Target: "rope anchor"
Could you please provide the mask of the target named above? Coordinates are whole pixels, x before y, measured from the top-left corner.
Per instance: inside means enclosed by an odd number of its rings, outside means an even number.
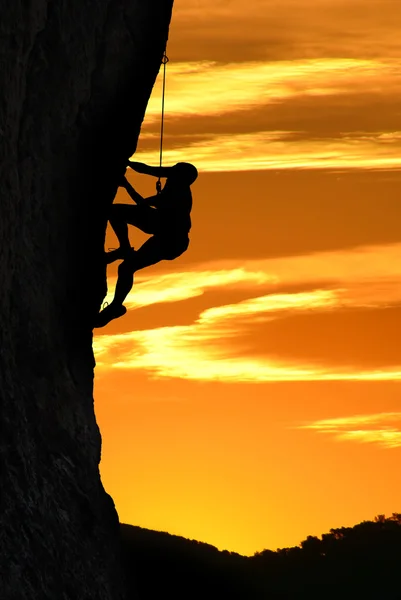
[[[164,123],[165,101],[166,75],[166,66],[169,61],[169,59],[166,54],[165,50],[162,58],[163,70],[162,100],[161,124],[160,145],[160,161],[159,166],[162,167],[163,142],[164,130]],[[160,175],[156,184],[156,189],[158,194],[160,194],[162,189],[161,184],[161,180]]]

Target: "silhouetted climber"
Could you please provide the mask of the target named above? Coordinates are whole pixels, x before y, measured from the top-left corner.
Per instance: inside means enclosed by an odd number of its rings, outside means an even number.
[[[106,253],[107,265],[118,259],[124,259],[118,268],[118,277],[113,301],[100,312],[95,321],[95,327],[103,327],[112,320],[125,314],[127,308],[122,304],[133,286],[134,272],[157,263],[162,260],[173,260],[185,252],[189,244],[188,234],[191,227],[192,196],[190,186],[196,179],[198,175],[197,169],[190,163],[181,162],[172,167],[154,167],[138,162],[128,162],[130,167],[139,173],[160,177],[167,177],[166,183],[157,195],[144,199],[124,177],[121,184],[126,190],[137,205],[112,204],[109,221],[119,241],[119,248]],[[135,226],[144,232],[152,235],[137,251],[130,246],[128,234],[128,224]]]

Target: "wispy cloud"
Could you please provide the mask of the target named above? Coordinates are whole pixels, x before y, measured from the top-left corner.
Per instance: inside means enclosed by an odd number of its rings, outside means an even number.
[[[278,281],[276,276],[261,269],[247,269],[239,266],[233,268],[225,269],[190,271],[171,273],[155,276],[138,275],[135,288],[129,295],[125,303],[128,308],[137,308],[157,303],[174,302],[199,296],[212,289],[254,289],[260,286],[272,285]],[[110,277],[109,282],[111,289],[115,286],[116,278]],[[109,303],[112,299],[113,291],[110,291],[106,299]]]
[[[173,45],[175,53],[180,56],[205,57],[221,60],[246,60],[250,58],[284,58],[334,56],[360,57],[384,55],[398,57],[400,48],[399,27],[401,8],[396,0],[254,0],[251,4],[245,0],[216,1],[208,0],[187,0],[177,4],[174,10],[173,26],[175,35]],[[220,25],[224,18],[224,26]]]
[[[250,289],[254,291],[262,289],[274,293],[278,286],[297,285],[313,282],[316,288],[329,285],[335,290],[337,304],[349,305],[353,302],[359,306],[380,306],[401,302],[401,244],[391,244],[380,246],[368,246],[351,250],[324,252],[273,259],[251,260],[228,260],[199,265],[190,271],[177,272],[158,275],[137,274],[135,285],[125,303],[129,309],[166,302],[174,302],[199,296],[210,290]],[[111,301],[115,284],[115,277],[109,277],[109,293],[106,300]]]
[[[211,270],[154,277],[137,284],[128,302],[131,308],[162,302],[170,302],[199,295],[210,289],[220,289],[237,281],[269,287],[270,292],[239,302],[204,308],[192,324],[129,332],[117,335],[96,335],[95,347],[98,364],[115,368],[146,369],[158,376],[177,377],[202,380],[216,379],[238,381],[317,380],[399,380],[401,372],[398,368],[370,370],[353,367],[335,369],[298,360],[281,360],[270,355],[244,357],[239,342],[242,333],[251,327],[259,329],[261,323],[284,318],[296,314],[333,312],[347,308],[382,308],[401,301],[401,265],[399,244],[375,251],[371,247],[355,253],[322,253],[318,255],[276,260],[251,262],[240,270],[219,269],[213,278]],[[276,286],[295,283],[304,284],[312,280],[316,282],[313,290],[281,293],[274,291]],[[332,254],[331,283],[327,281],[327,265]],[[318,288],[318,281],[326,283],[329,288]],[[168,280],[171,287],[168,292]]]
[[[203,171],[233,171],[277,169],[399,169],[401,165],[401,135],[399,131],[349,132],[339,129],[341,122],[332,118],[333,103],[353,105],[355,98],[375,98],[375,102],[401,94],[401,68],[398,61],[390,60],[339,58],[323,58],[286,61],[228,63],[224,64],[208,61],[172,64],[169,68],[166,102],[166,116],[164,146],[164,157],[167,165],[190,158]],[[328,137],[305,131],[283,130],[271,131],[263,116],[265,107],[275,110],[280,106],[288,105],[296,114],[300,113],[300,102],[319,100],[319,111],[324,113],[325,102],[330,101],[328,119],[333,130]],[[153,163],[155,148],[159,142],[160,100],[160,77],[148,106],[136,158],[149,163]],[[194,131],[193,124],[202,117],[202,133]],[[355,127],[358,128],[360,108],[355,109]],[[186,132],[176,137],[176,132],[183,129],[182,122],[187,123]]]
[[[168,75],[168,85],[166,97],[166,120],[188,117],[221,115],[232,112],[253,110],[257,106],[283,102],[307,96],[318,97],[348,94],[387,93],[401,88],[401,68],[398,61],[387,61],[338,58],[265,62],[230,63],[222,64],[210,61],[170,64]],[[160,119],[160,103],[161,81],[159,78],[147,109],[144,132],[147,126]]]
[[[320,420],[298,427],[301,429],[307,429],[332,436],[339,441],[353,441],[363,443],[375,443],[387,448],[394,448],[401,447],[401,412],[383,413],[359,415],[337,418]]]
[[[296,362],[274,359],[269,357],[255,358],[246,358],[235,356],[235,341],[238,331],[234,326],[229,327],[223,322],[210,324],[202,321],[202,314],[199,322],[191,326],[181,326],[167,327],[110,336],[102,335],[95,338],[94,345],[97,364],[103,368],[146,370],[155,377],[181,378],[202,381],[251,382],[296,381],[384,381],[401,379],[401,369],[363,370],[337,370],[304,365]]]
[[[388,133],[344,135],[337,138],[300,140],[288,139],[288,135],[280,132],[259,132],[251,134],[217,135],[185,146],[164,150],[165,164],[174,164],[181,161],[186,161],[190,155],[192,161],[203,172],[223,172],[292,169],[330,169],[342,171],[361,169],[376,170],[401,170],[401,132]],[[137,153],[136,158],[147,163],[154,161],[154,151]]]
[[[265,314],[268,318],[269,313],[279,313],[283,311],[311,310],[324,308],[327,309],[338,305],[338,300],[335,292],[324,290],[315,290],[311,292],[286,294],[272,294],[265,296],[255,298],[233,304],[215,307],[206,310],[200,315],[199,322],[206,323],[218,322],[222,320],[226,322],[230,319],[235,319],[239,317],[252,317],[254,315],[261,315]]]
[[[129,369],[143,369],[157,377],[164,377],[211,381],[249,381],[304,380],[313,375],[313,371],[290,365],[281,364],[277,361],[269,361],[225,357],[216,343],[222,335],[222,330],[218,328],[212,329],[201,325],[197,327],[191,326],[177,326],[110,336],[101,336],[95,339],[96,360],[102,367]],[[225,329],[224,334],[227,341],[230,333]],[[112,355],[113,362],[109,363]]]
[[[329,252],[312,255],[261,261],[245,261],[241,268],[234,264],[194,271],[139,278],[126,304],[132,309],[159,303],[180,301],[204,294],[208,291],[238,288],[249,289],[250,299],[204,308],[191,324],[132,331],[118,335],[96,334],[94,345],[98,366],[105,368],[144,369],[159,377],[173,377],[201,380],[247,381],[342,380],[401,380],[401,367],[369,369],[345,364],[339,367],[314,363],[306,359],[274,356],[274,345],[243,353],[240,336],[259,331],[262,324],[280,320],[296,315],[332,313],[346,309],[380,309],[401,304],[401,243],[390,246],[361,248],[357,251]],[[294,291],[280,291],[280,287],[293,285]]]

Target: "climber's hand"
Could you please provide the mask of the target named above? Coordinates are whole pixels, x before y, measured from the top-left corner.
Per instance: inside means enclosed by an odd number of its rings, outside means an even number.
[[[144,163],[139,162],[135,161],[128,161],[128,166],[132,168],[134,170],[139,173],[143,173],[144,172],[143,167],[145,166]]]

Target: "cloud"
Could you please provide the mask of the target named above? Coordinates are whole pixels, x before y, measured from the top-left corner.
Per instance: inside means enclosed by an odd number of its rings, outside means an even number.
[[[281,103],[303,97],[319,97],[348,94],[366,94],[374,92],[385,95],[401,88],[401,68],[398,61],[365,60],[359,59],[338,58],[336,59],[317,59],[267,62],[221,63],[210,61],[203,61],[173,64],[169,66],[165,107],[167,120],[196,116],[200,114],[204,116],[223,115],[231,112],[252,110],[259,106]],[[145,128],[160,120],[160,105],[161,79],[160,76],[148,105],[145,122]]]
[[[298,256],[253,260],[248,259],[216,261],[195,266],[191,271],[157,274],[137,273],[134,287],[127,298],[126,305],[131,309],[167,302],[175,302],[199,296],[210,290],[235,289],[244,289],[255,290],[261,288],[272,293],[282,286],[312,284],[317,288],[329,285],[336,288],[337,301],[347,305],[354,301],[358,306],[372,306],[393,304],[401,301],[401,243],[387,245],[365,246],[350,250],[319,252]],[[106,301],[111,302],[116,278],[109,277],[109,291]]]
[[[344,171],[361,169],[374,170],[401,170],[401,147],[400,132],[369,134],[348,134],[338,138],[293,141],[286,139],[287,135],[280,132],[260,132],[252,134],[222,135],[212,137],[201,142],[192,143],[188,140],[188,145],[180,148],[168,149],[164,151],[165,164],[174,164],[178,162],[188,160],[188,155],[201,172],[232,172],[257,170],[306,169],[329,169]],[[154,159],[154,152],[138,152],[135,157],[146,163],[151,163]]]
[[[199,296],[211,289],[254,289],[259,286],[277,283],[277,277],[262,270],[254,269],[247,269],[240,266],[228,269],[205,270],[163,274],[158,276],[137,275],[135,289],[129,295],[125,303],[128,308],[137,308],[154,304],[168,302],[175,302]],[[115,288],[116,277],[109,278],[110,287]],[[112,292],[110,291],[106,299],[109,303],[112,299]]]
[[[262,361],[223,357],[216,343],[224,331],[219,328],[177,326],[110,336],[101,336],[95,340],[96,361],[103,366],[110,366],[109,357],[114,356],[112,367],[126,369],[144,369],[157,377],[182,378],[208,381],[212,380],[227,381],[270,381],[286,379],[306,379],[311,372],[306,369],[280,365],[278,361],[269,363]],[[229,338],[229,332],[224,328],[225,339]]]
[[[322,309],[332,308],[338,306],[338,302],[335,291],[329,290],[315,290],[311,292],[283,294],[272,294],[228,305],[207,309],[200,315],[199,322],[207,324],[216,323],[221,321],[228,322],[226,321],[240,317],[252,318],[255,315],[266,315],[268,319],[270,313],[280,313],[284,311],[290,311]]]
[[[94,345],[97,364],[103,368],[145,370],[155,377],[180,378],[201,381],[252,382],[295,381],[385,381],[401,379],[401,369],[361,370],[352,370],[344,371],[305,365],[298,361],[281,360],[268,357],[256,358],[236,357],[235,341],[237,333],[235,326],[228,327],[224,322],[212,324],[201,322],[190,326],[165,327],[110,336],[102,335],[95,338]]]
[[[401,447],[401,412],[384,413],[361,415],[354,415],[346,417],[320,420],[304,425],[297,427],[300,429],[307,429],[332,436],[339,441],[353,441],[363,443],[375,443],[386,448],[396,448]],[[397,428],[392,424],[397,423]]]
[[[144,369],[159,377],[177,377],[186,379],[236,381],[355,380],[400,380],[401,367],[388,368],[384,365],[368,369],[358,366],[345,364],[335,367],[304,359],[273,356],[273,348],[246,353],[240,345],[244,332],[258,332],[262,324],[276,321],[296,315],[334,313],[347,309],[381,309],[399,304],[401,300],[401,244],[391,246],[379,248],[363,248],[355,252],[329,253],[263,261],[249,261],[240,269],[216,269],[214,276],[212,269],[150,278],[145,277],[137,285],[127,303],[132,308],[157,303],[174,301],[201,295],[208,290],[233,286],[237,280],[240,285],[255,285],[270,292],[243,301],[205,308],[191,324],[156,328],[113,335],[97,335],[94,342],[98,364],[105,368]],[[313,281],[314,288],[307,291],[277,292],[278,287],[296,283],[301,287]],[[330,279],[327,278],[327,265],[330,265]]]
[[[396,108],[389,110],[389,119],[380,118],[384,127],[394,126],[394,130],[370,131],[358,130],[358,124],[371,126],[371,120],[364,118],[364,103],[371,103],[369,114],[401,93],[401,68],[398,61],[390,60],[338,58],[267,62],[254,62],[221,64],[208,61],[176,64],[169,67],[164,146],[165,164],[172,164],[188,157],[204,172],[279,169],[400,169],[401,135],[397,128],[399,124]],[[152,164],[159,139],[160,101],[160,78],[148,106],[136,158]],[[275,122],[275,115],[281,111],[286,106],[288,115],[281,114],[281,124],[292,124],[292,129],[276,130],[269,129]],[[353,131],[341,130],[341,123],[354,127]],[[319,125],[312,123],[320,115]],[[299,115],[296,123],[291,115]],[[201,129],[195,124],[201,120]],[[302,122],[307,129],[300,130]]]
[[[360,57],[386,55],[397,57],[400,51],[399,28],[401,16],[401,8],[397,0],[254,0],[251,5],[244,0],[233,0],[229,2],[214,2],[210,0],[189,1],[175,5],[170,40],[170,49],[174,57],[206,57],[218,60],[246,60],[250,58],[271,59],[332,56],[345,56]]]

